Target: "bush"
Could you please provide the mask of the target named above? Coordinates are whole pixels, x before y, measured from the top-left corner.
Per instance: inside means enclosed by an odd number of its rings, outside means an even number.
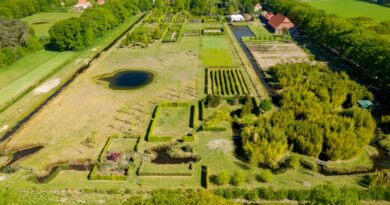
[[[239,172],[234,172],[230,179],[230,184],[234,186],[238,186],[241,185],[241,184],[246,182],[246,177],[243,173]]]
[[[229,183],[230,179],[230,176],[228,172],[224,171],[223,171],[219,173],[213,177],[213,183],[215,183],[217,185],[225,185],[225,184]]]
[[[306,159],[300,159],[300,162],[303,167],[313,171],[318,171],[318,165],[316,163]]]
[[[260,172],[260,173],[256,175],[256,179],[260,182],[262,182],[266,183],[271,181],[273,177],[273,175],[271,171],[267,169]]]
[[[271,100],[267,99],[263,99],[265,100],[262,100],[259,106],[259,109],[264,112],[272,110],[272,104]]]
[[[294,154],[290,156],[287,161],[287,166],[291,168],[296,169],[300,166],[300,160],[299,156],[298,156]]]

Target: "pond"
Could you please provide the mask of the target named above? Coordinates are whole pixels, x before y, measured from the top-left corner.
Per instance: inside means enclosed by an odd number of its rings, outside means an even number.
[[[136,70],[124,70],[126,71],[121,71],[117,72],[112,75],[99,78],[99,80],[108,82],[108,87],[114,90],[131,90],[138,89],[149,84],[153,82],[154,76],[154,74],[150,72],[146,71]]]

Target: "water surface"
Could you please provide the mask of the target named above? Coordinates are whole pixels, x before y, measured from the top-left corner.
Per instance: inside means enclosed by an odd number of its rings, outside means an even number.
[[[128,70],[124,71],[120,71],[113,74],[113,75],[100,78],[98,79],[100,80],[108,82],[109,89],[110,88],[116,90],[133,90],[145,86],[149,84],[153,81],[154,77],[154,74],[150,72],[146,71],[136,70]]]

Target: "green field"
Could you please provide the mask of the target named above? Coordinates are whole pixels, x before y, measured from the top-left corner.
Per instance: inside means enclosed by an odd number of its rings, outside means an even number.
[[[359,0],[306,0],[304,1],[315,7],[323,10],[328,13],[331,13],[350,18],[362,16],[369,17],[379,21],[390,20],[390,8],[373,3],[371,3]]]
[[[225,37],[203,37],[202,40],[201,60],[203,66],[234,66],[234,57],[232,53],[232,48],[229,43],[228,39]]]
[[[49,33],[48,32],[51,26],[55,24],[56,22],[73,17],[78,17],[82,14],[80,12],[76,13],[66,12],[42,12],[44,13],[39,13],[23,18],[22,20],[28,23],[34,30],[35,34],[38,38],[43,37],[49,37]]]
[[[153,134],[153,135],[162,136],[180,137],[187,134],[189,132],[191,132],[191,128],[189,128],[190,114],[190,108],[188,107],[177,107],[173,108],[169,107],[163,107],[158,117],[155,130]]]

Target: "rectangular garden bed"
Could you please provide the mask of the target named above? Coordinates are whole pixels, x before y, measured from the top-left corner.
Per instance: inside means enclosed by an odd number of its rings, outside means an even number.
[[[192,176],[194,171],[190,169],[190,164],[157,164],[149,162],[143,162],[140,167],[138,171],[138,175],[141,176]]]
[[[206,94],[211,94],[216,95],[227,96],[244,95],[249,94],[249,90],[247,84],[244,79],[243,72],[239,69],[225,69],[207,68],[206,75],[207,84],[206,82],[207,90]]]

